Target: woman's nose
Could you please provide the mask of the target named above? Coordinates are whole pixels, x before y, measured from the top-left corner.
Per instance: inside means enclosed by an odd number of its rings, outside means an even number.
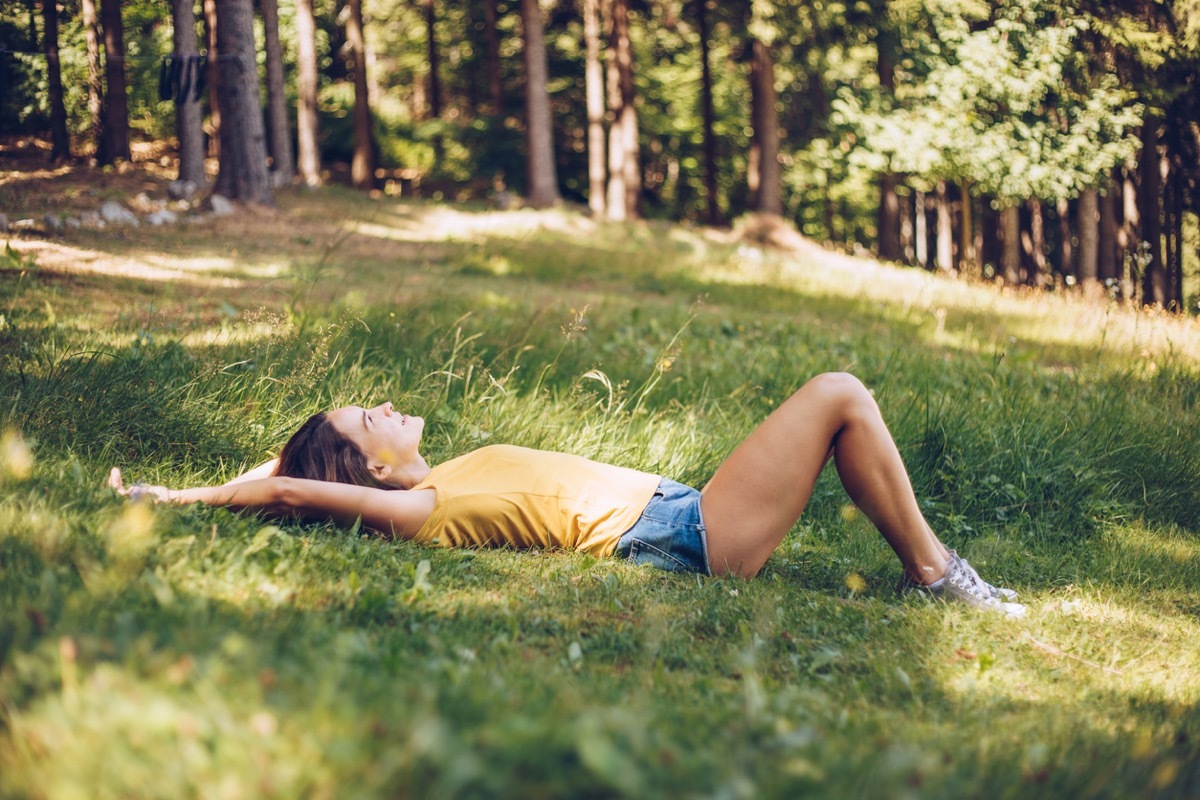
[[[382,404],[381,409],[384,414],[390,416],[393,412],[393,404],[390,402],[386,402]]]

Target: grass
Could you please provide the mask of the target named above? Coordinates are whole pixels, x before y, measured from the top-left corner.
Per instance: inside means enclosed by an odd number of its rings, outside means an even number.
[[[1193,796],[1200,792],[1200,335],[1196,323],[1058,296],[1023,297],[824,253],[777,254],[709,232],[655,224],[599,225],[569,211],[503,213],[384,200],[333,190],[283,196],[284,213],[171,229],[19,240],[0,273],[0,451],[0,797],[372,797]],[[1015,623],[895,596],[897,562],[827,473],[802,519],[756,581],[673,576],[569,552],[439,551],[325,526],[276,525],[207,508],[151,508],[123,503],[101,488],[108,465],[121,464],[135,478],[179,485],[223,480],[269,456],[308,413],[342,403],[390,401],[429,418],[425,447],[432,462],[496,441],[566,450],[700,484],[756,422],[814,372],[851,369],[874,389],[904,453],[925,513],[945,540],[1029,602],[1030,618]]]

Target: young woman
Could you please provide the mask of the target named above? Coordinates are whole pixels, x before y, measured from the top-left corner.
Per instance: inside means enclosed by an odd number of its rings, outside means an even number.
[[[846,491],[884,536],[904,566],[904,588],[1012,616],[1025,614],[1013,591],[988,585],[965,560],[941,544],[920,512],[905,467],[871,393],[852,375],[828,372],[811,380],[779,407],[724,461],[702,492],[657,476],[573,456],[504,445],[484,447],[430,469],[419,450],[424,420],[395,412],[390,402],[372,408],[346,407],[312,416],[288,442],[279,457],[222,486],[172,490],[159,486],[123,487],[120,471],[113,468],[109,484],[124,495],[178,503],[201,503],[275,515],[327,519],[349,525],[358,519],[381,534],[442,546],[554,546],[625,558],[669,570],[754,577],[799,517],[825,464],[831,455]]]

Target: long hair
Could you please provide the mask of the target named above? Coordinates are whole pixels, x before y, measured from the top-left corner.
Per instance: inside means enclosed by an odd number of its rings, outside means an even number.
[[[367,458],[357,444],[339,432],[329,419],[325,412],[312,415],[286,443],[280,455],[276,475],[389,489],[394,488],[376,479],[370,470]]]

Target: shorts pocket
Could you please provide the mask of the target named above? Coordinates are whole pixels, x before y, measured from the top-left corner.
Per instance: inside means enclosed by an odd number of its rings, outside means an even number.
[[[665,571],[682,572],[691,572],[696,571],[686,563],[653,545],[631,536],[629,553],[627,559],[635,564],[646,564]]]

